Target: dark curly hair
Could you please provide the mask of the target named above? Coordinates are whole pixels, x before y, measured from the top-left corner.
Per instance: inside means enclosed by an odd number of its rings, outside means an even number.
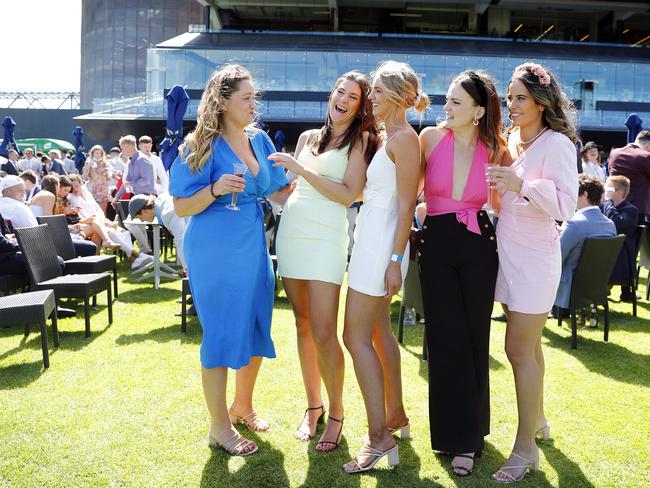
[[[579,175],[579,186],[578,195],[580,196],[586,191],[588,201],[593,205],[599,205],[601,201],[601,198],[604,192],[604,186],[595,176],[583,173]]]

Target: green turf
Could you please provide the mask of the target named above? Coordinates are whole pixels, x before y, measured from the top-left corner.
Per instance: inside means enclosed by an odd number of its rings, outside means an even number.
[[[246,434],[261,446],[258,453],[248,458],[232,458],[207,448],[208,417],[202,397],[198,354],[201,332],[195,317],[189,322],[187,335],[183,335],[174,312],[179,311],[180,282],[167,282],[156,292],[150,284],[133,284],[126,280],[126,268],[122,265],[121,290],[112,327],[107,327],[106,297],[100,297],[99,310],[92,315],[92,337],[84,338],[82,317],[60,321],[61,347],[51,354],[51,367],[46,372],[42,367],[39,334],[33,333],[24,339],[21,327],[0,330],[0,486],[131,486],[352,487],[497,486],[488,478],[509,453],[516,426],[516,408],[512,372],[503,351],[504,324],[493,323],[491,341],[492,434],[487,438],[486,450],[471,477],[460,479],[451,474],[447,459],[435,455],[429,448],[426,365],[421,359],[422,326],[407,327],[402,355],[405,402],[412,424],[412,440],[399,441],[401,464],[392,470],[385,465],[363,477],[345,475],[340,466],[356,453],[365,430],[365,414],[349,356],[346,352],[345,437],[339,449],[331,454],[316,454],[313,442],[305,445],[292,439],[305,405],[290,308],[282,295],[277,301],[272,330],[279,358],[263,363],[256,394],[256,410],[273,424],[269,434]],[[606,487],[650,485],[650,393],[650,304],[641,300],[638,319],[631,318],[631,305],[613,304],[610,344],[603,343],[602,330],[579,330],[579,350],[571,351],[569,329],[548,321],[543,341],[546,358],[546,411],[553,428],[553,440],[539,443],[542,455],[542,472],[528,476],[519,486]],[[399,303],[393,303],[393,318],[396,323]]]

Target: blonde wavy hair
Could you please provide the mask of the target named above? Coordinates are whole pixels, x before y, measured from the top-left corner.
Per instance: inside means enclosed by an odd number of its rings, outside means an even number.
[[[419,112],[422,112],[429,106],[430,102],[428,95],[420,90],[420,81],[416,73],[410,65],[406,63],[389,60],[381,62],[378,66],[371,74],[373,80],[380,80],[385,88],[385,93],[388,99],[397,106],[407,109],[413,108]]]
[[[544,107],[542,119],[544,126],[552,130],[566,135],[574,144],[580,140],[576,130],[577,118],[575,107],[562,90],[556,76],[548,69],[536,63],[525,63],[515,67],[511,81],[520,80],[525,86],[537,104]],[[511,125],[510,131],[515,128]]]
[[[215,71],[207,83],[198,107],[197,116],[197,124],[194,130],[187,135],[179,150],[186,160],[191,170],[196,173],[202,169],[211,155],[213,139],[222,135],[223,130],[224,104],[238,88],[239,82],[252,79],[250,72],[240,65],[228,64]]]

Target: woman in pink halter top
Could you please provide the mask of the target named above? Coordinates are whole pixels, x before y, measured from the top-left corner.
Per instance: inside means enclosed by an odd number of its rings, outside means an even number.
[[[456,475],[466,476],[472,473],[475,458],[484,448],[484,438],[489,432],[489,336],[498,261],[494,228],[484,207],[489,193],[484,171],[489,161],[498,161],[505,152],[505,140],[501,134],[501,116],[500,101],[491,78],[484,73],[468,71],[458,75],[450,85],[445,106],[446,120],[438,126],[425,129],[420,136],[423,160],[426,164],[425,189],[427,216],[424,222],[420,256],[421,279],[429,356],[429,402],[431,445],[434,450],[453,453],[452,470]]]

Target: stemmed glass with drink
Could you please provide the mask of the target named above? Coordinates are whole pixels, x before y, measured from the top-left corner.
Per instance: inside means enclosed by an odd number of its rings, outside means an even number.
[[[248,169],[246,165],[238,161],[233,163],[233,175],[243,178],[247,170]],[[225,206],[227,209],[237,211],[241,209],[237,206],[238,192],[233,192],[231,195],[231,203]]]

